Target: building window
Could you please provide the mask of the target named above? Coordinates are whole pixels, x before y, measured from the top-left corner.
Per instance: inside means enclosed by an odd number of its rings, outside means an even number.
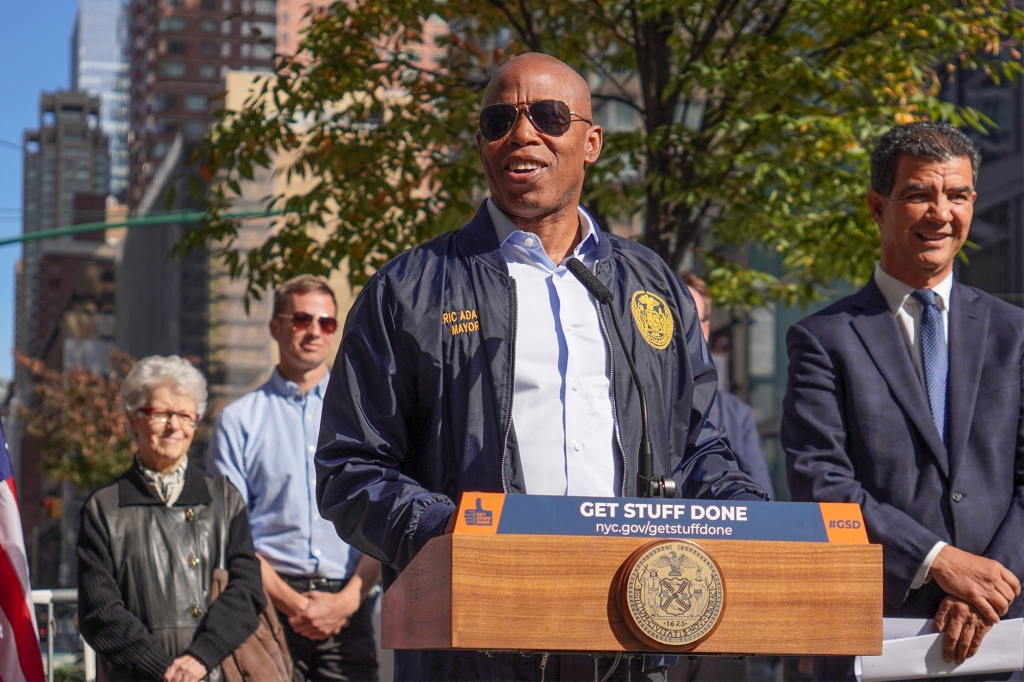
[[[271,59],[274,55],[274,50],[271,46],[262,44],[254,44],[252,47],[252,57],[256,59]]]
[[[215,32],[216,28],[216,24],[215,20],[211,19],[203,19],[200,24],[200,30],[205,33],[211,33]]]
[[[1010,81],[1005,80],[997,84],[984,72],[976,72],[972,74],[968,72],[960,82],[963,93],[961,102],[980,111],[994,122],[995,126],[986,136],[971,130],[967,130],[980,149],[982,157],[986,163],[1017,153],[1020,146],[1018,140],[1019,135],[1018,128],[1020,119],[1018,85]]]
[[[230,57],[232,53],[231,47],[231,43],[227,42],[223,42],[221,46],[221,56],[225,58]]]
[[[232,0],[223,0],[222,5],[222,7],[223,11],[230,11],[232,8]]]
[[[159,141],[154,144],[152,148],[152,156],[155,158],[163,158],[167,153],[170,147],[171,142],[163,141]]]
[[[196,139],[202,137],[205,133],[207,129],[206,123],[202,121],[190,120],[183,122],[182,129],[185,137],[192,139]]]
[[[163,0],[162,4],[165,8],[172,9],[184,9],[185,5],[185,0]]]
[[[186,41],[174,40],[165,41],[165,53],[178,55],[185,54],[187,46]]]
[[[996,295],[1012,293],[1014,285],[1014,263],[1012,205],[1007,201],[974,216],[970,232],[970,239],[976,247],[967,246],[963,251],[969,260],[968,264],[958,263],[957,280]]]
[[[240,57],[244,58],[248,58],[251,53],[251,46],[247,43],[243,43],[240,47],[239,53]]]
[[[215,0],[202,0],[201,5],[202,9],[206,11],[214,11],[216,5]]]
[[[186,66],[184,62],[170,61],[166,61],[159,64],[159,71],[162,76],[170,78],[183,78],[186,74]]]
[[[254,0],[254,10],[256,14],[274,14],[276,9],[274,0]]]
[[[199,74],[200,78],[207,79],[212,79],[216,77],[216,69],[214,64],[205,63],[199,66]]]
[[[276,32],[276,27],[274,22],[246,21],[241,23],[240,31],[242,36],[248,36],[255,35],[265,37],[274,37]]]
[[[207,96],[200,94],[189,94],[185,96],[184,107],[186,111],[195,112],[206,112],[207,108]]]
[[[211,41],[202,41],[200,51],[203,56],[211,56],[215,55],[216,51],[215,44]]]
[[[614,100],[608,100],[596,111],[596,117],[604,129],[611,132],[627,132],[635,130],[638,124],[636,111],[632,107],[625,103]]]
[[[222,35],[230,35],[232,31],[232,22],[229,20],[224,20],[221,24],[221,31]]]
[[[167,118],[161,118],[156,120],[154,130],[154,134],[159,135],[174,134],[177,130],[177,123],[175,119]]]
[[[157,26],[157,30],[162,33],[181,32],[185,31],[187,24],[185,17],[175,16],[163,16],[158,19]]]
[[[154,96],[154,111],[174,111],[177,107],[177,96],[172,93],[161,93]]]

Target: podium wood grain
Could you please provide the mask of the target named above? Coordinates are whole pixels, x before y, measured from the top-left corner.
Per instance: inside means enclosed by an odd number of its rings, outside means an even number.
[[[382,645],[386,648],[409,649],[449,648],[462,649],[558,651],[641,651],[648,649],[633,636],[617,612],[613,590],[618,570],[633,551],[651,539],[512,535],[447,535],[431,540],[382,597]],[[709,540],[696,541],[718,562],[726,588],[726,607],[717,630],[691,652],[721,654],[880,655],[882,648],[882,549],[879,545]]]

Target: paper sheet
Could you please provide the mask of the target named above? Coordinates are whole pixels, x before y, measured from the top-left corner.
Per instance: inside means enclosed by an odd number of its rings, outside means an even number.
[[[877,682],[1017,671],[1024,669],[1024,619],[1004,620],[994,626],[984,639],[977,653],[960,665],[945,662],[943,656],[943,634],[934,632],[934,622],[929,619],[904,619],[886,618],[883,622],[883,655],[871,657],[856,657],[855,672],[859,682]]]

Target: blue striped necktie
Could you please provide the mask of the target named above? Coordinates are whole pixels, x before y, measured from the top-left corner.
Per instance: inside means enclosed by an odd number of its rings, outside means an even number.
[[[941,439],[945,442],[946,404],[949,359],[941,312],[935,302],[935,294],[932,290],[918,289],[913,292],[912,297],[921,304],[923,310],[921,318],[920,333],[920,345],[924,378],[932,417]]]

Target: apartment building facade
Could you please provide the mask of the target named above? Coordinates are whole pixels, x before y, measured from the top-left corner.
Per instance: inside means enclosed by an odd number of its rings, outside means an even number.
[[[207,129],[214,113],[223,106],[222,93],[227,72],[233,70],[272,72],[274,67],[276,24],[276,0],[130,0],[128,11],[129,43],[129,184],[126,201],[133,209],[139,204],[156,171],[179,132],[187,145],[199,139]]]

